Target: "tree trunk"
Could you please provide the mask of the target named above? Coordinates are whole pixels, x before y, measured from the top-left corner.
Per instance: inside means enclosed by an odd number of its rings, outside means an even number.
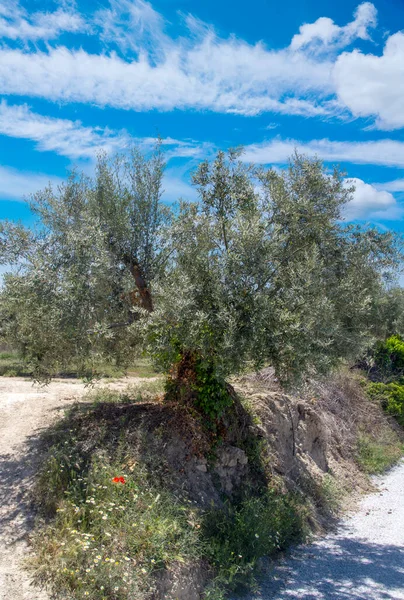
[[[129,268],[132,275],[135,281],[136,286],[139,294],[140,300],[140,306],[149,312],[153,312],[153,305],[151,293],[143,274],[140,266],[137,262],[131,261]]]

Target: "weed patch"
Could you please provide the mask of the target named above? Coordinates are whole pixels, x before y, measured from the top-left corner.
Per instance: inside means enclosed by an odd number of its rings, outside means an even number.
[[[387,430],[384,433],[377,436],[372,436],[368,434],[361,434],[358,440],[357,451],[357,461],[361,469],[367,473],[372,474],[378,474],[383,472],[394,465],[401,457],[404,453],[404,444],[400,442],[397,435],[393,431]]]
[[[197,533],[198,517],[192,507],[181,502],[166,491],[147,483],[147,475],[139,465],[132,466],[124,454],[113,461],[101,454],[93,459],[86,477],[80,477],[80,470],[70,473],[69,483],[64,490],[64,499],[58,502],[55,519],[33,538],[35,557],[33,561],[37,580],[43,583],[51,581],[53,589],[63,597],[79,599],[85,598],[123,600],[129,598],[143,598],[154,589],[151,575],[177,561],[184,562],[198,556],[200,544]],[[61,491],[60,478],[55,480],[57,494]],[[54,477],[54,469],[47,474]]]
[[[337,480],[332,474],[327,473],[324,476],[318,489],[317,498],[322,505],[324,509],[334,515],[338,514],[341,509],[344,496],[344,492]]]

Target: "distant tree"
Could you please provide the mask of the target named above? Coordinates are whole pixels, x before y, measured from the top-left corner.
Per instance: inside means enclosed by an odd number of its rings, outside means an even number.
[[[396,285],[383,289],[375,308],[376,310],[375,321],[379,326],[378,337],[383,340],[393,335],[398,335],[404,338],[404,288]]]

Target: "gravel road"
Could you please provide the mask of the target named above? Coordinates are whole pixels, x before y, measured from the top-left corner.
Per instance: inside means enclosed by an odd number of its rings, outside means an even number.
[[[274,566],[263,583],[260,593],[243,598],[246,600],[404,600],[404,460],[387,474],[374,479],[379,491],[363,498],[357,512],[342,521],[336,531],[310,545],[299,547],[288,557]]]
[[[75,400],[83,396],[87,390],[81,382],[74,380],[58,380],[45,387],[33,386],[31,381],[20,378],[8,378],[0,377],[0,600],[48,600],[47,594],[32,587],[28,574],[22,567],[22,562],[28,554],[27,536],[32,528],[34,517],[30,504],[30,492],[39,457],[36,448],[40,431],[62,416],[64,409]],[[134,377],[106,385],[115,389],[121,389],[130,384],[137,383],[142,380]]]

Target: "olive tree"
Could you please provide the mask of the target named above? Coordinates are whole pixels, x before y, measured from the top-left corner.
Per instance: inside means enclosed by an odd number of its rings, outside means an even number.
[[[159,147],[149,159],[134,150],[130,157],[100,158],[93,180],[75,173],[58,190],[48,189],[37,194],[30,203],[39,220],[36,231],[29,231],[11,224],[4,225],[0,238],[0,247],[4,262],[19,261],[19,272],[7,276],[0,302],[3,335],[17,343],[40,370],[51,373],[65,360],[79,365],[106,355],[127,362],[140,347],[169,375],[167,392],[178,400],[191,400],[215,417],[229,401],[225,383],[228,376],[246,369],[272,363],[283,383],[290,384],[306,374],[326,372],[342,361],[356,357],[376,333],[376,303],[383,291],[385,277],[398,264],[400,256],[392,234],[345,224],[342,213],[353,192],[345,187],[342,175],[337,169],[330,175],[319,161],[295,154],[287,170],[280,172],[244,164],[240,151],[219,152],[213,162],[203,161],[192,177],[199,196],[198,202],[181,202],[177,211],[169,211],[161,201],[163,162]]]
[[[106,357],[125,362],[129,361],[137,344],[127,327],[137,318],[153,309],[150,285],[165,263],[166,246],[162,232],[170,220],[169,210],[160,202],[164,161],[158,144],[153,154],[147,159],[134,148],[127,157],[119,156],[110,161],[104,154],[99,157],[94,179],[73,171],[64,184],[56,188],[48,187],[30,198],[30,207],[36,218],[36,227],[30,231],[12,223],[3,222],[0,232],[0,255],[4,263],[17,265],[17,273],[6,275],[4,289],[0,298],[2,336],[19,348],[33,366],[38,377],[50,375],[65,365],[74,365],[81,371],[87,371],[91,365]]]
[[[220,151],[213,163],[203,162],[192,178],[200,194],[199,203],[183,204],[172,229],[172,237],[177,250],[166,277],[156,287],[156,310],[144,325],[148,331],[149,349],[166,370],[173,366],[173,383],[176,394],[180,380],[192,378],[192,371],[199,368],[201,380],[210,380],[213,389],[212,373],[222,379],[249,366],[273,365],[284,383],[292,383],[305,374],[325,373],[343,360],[354,359],[376,334],[375,303],[384,286],[384,279],[400,258],[394,235],[344,224],[343,211],[353,191],[345,186],[342,175],[337,169],[329,176],[320,161],[296,155],[291,160],[289,168],[283,172],[246,166],[239,159],[239,152],[231,151],[227,156]]]

